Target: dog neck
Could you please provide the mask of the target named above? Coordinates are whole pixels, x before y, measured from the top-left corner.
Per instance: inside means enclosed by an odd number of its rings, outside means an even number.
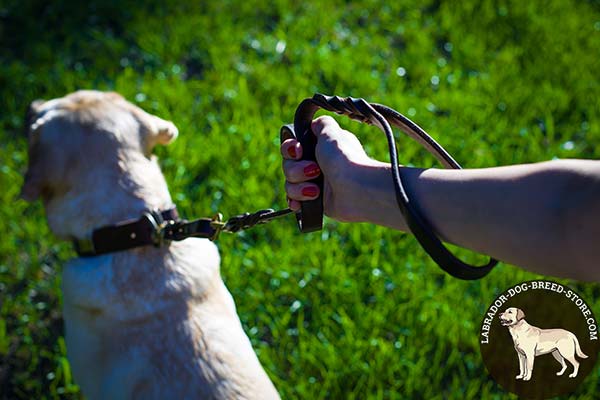
[[[165,180],[154,156],[148,158],[139,152],[129,151],[119,155],[118,162],[88,170],[80,179],[75,179],[75,183],[64,194],[53,197],[46,202],[46,209],[49,226],[55,235],[63,239],[83,239],[90,238],[94,229],[126,220],[139,218],[146,210],[165,209],[173,204]]]
[[[515,335],[520,332],[526,331],[528,327],[529,329],[529,325],[525,319],[521,319],[514,324],[510,326],[509,325],[509,330],[511,334],[511,335]]]

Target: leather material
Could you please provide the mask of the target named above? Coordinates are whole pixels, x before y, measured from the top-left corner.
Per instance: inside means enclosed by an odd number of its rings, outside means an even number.
[[[217,232],[213,224],[213,220],[205,218],[190,222],[180,219],[176,207],[160,212],[150,212],[136,220],[126,220],[119,223],[98,228],[93,231],[91,240],[74,240],[75,251],[81,256],[94,256],[148,245],[159,246],[165,241],[174,240],[182,240],[188,237],[213,238]]]
[[[289,208],[276,211],[272,209],[264,209],[251,213],[246,213],[229,218],[226,222],[221,221],[223,217],[219,214],[213,218],[201,218],[190,221],[180,219],[175,207],[162,212],[147,212],[140,219],[124,221],[116,224],[98,228],[93,231],[91,240],[73,240],[76,252],[81,256],[94,256],[149,245],[159,247],[170,241],[180,241],[190,237],[205,238],[215,241],[221,231],[232,233],[251,228],[256,225],[266,223],[293,213]]]
[[[323,199],[322,195],[324,178],[322,172],[321,175],[314,179],[309,181],[315,184],[319,187],[321,193],[317,199],[308,201],[301,202],[301,210],[296,215],[297,222],[300,232],[307,233],[317,231],[322,229],[323,213]],[[316,161],[315,151],[316,147],[316,138],[310,129],[310,123],[306,124],[305,122],[292,125],[291,124],[282,126],[280,133],[280,141],[282,142],[290,138],[294,138],[302,144],[303,148],[303,153],[302,160],[307,160]],[[316,110],[311,113],[309,112],[300,118],[308,118],[308,121],[312,122],[312,117]],[[295,132],[303,132],[299,136]]]
[[[424,216],[419,213],[406,190],[401,176],[394,136],[390,125],[396,126],[426,149],[446,168],[460,169],[461,167],[448,152],[415,123],[403,115],[388,107],[380,104],[371,104],[362,99],[315,94],[312,98],[306,99],[299,105],[295,115],[293,131],[288,124],[281,129],[281,140],[290,137],[296,137],[303,146],[303,152],[314,158],[316,140],[309,128],[316,111],[320,108],[347,116],[353,119],[376,126],[386,134],[392,166],[393,182],[398,206],[404,217],[411,232],[423,248],[442,269],[454,277],[466,280],[478,279],[488,274],[498,261],[492,258],[485,266],[473,266],[463,262],[451,253],[437,236]],[[302,233],[321,229],[323,216],[322,191],[319,199],[308,202],[301,202],[302,210],[299,216],[299,226]],[[313,141],[305,137],[313,135]],[[321,179],[320,185],[321,189],[323,184]]]
[[[148,218],[142,218],[133,222],[125,222],[118,225],[102,227],[93,231],[92,237],[92,241],[94,245],[94,255],[103,254],[116,251],[121,251],[130,248],[142,246],[153,243],[152,236],[154,227]]]

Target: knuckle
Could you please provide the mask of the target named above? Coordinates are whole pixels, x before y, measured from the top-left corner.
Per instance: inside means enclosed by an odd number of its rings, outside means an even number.
[[[286,181],[291,182],[293,180],[293,176],[290,170],[290,168],[284,168],[283,171]]]
[[[325,115],[318,117],[315,121],[315,123],[322,124],[326,124],[335,123],[335,119],[329,115]]]
[[[314,131],[319,132],[325,132],[331,129],[339,128],[339,126],[336,120],[332,117],[328,115],[323,115],[325,116],[321,116],[314,121],[312,126]]]
[[[285,186],[285,188],[287,195],[290,199],[295,200],[299,199],[299,189],[297,184],[294,184],[287,182]]]
[[[285,140],[281,143],[281,148],[283,149],[291,146],[295,144],[296,142],[296,140],[291,138],[289,138]]]
[[[294,168],[293,161],[288,160],[284,160],[283,164],[282,165],[283,173],[287,181],[292,181],[293,179],[293,170]]]

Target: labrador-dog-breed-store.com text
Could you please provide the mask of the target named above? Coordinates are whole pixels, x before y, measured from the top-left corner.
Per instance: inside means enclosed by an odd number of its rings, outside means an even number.
[[[67,351],[75,379],[86,397],[92,399],[279,399],[274,386],[261,366],[241,325],[233,301],[220,276],[220,259],[216,246],[207,239],[190,238],[159,247],[147,246],[96,256],[74,258],[64,266],[62,280]],[[94,91],[78,91],[62,98],[33,102],[28,113],[29,163],[21,196],[27,200],[42,199],[50,228],[59,238],[70,240],[86,240],[95,228],[135,219],[152,210],[166,210],[173,206],[167,185],[152,151],[155,145],[171,143],[179,134],[174,124],[145,112],[117,94]]]

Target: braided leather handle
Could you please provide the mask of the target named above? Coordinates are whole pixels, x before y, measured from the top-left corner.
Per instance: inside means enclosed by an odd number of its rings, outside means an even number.
[[[282,127],[280,133],[280,138],[281,142],[289,138],[294,138],[299,141],[303,149],[302,160],[316,161],[316,137],[311,129],[312,120],[315,114],[322,105],[317,102],[312,99],[303,100],[296,110],[293,125],[289,124]],[[320,190],[320,196],[313,200],[305,201],[301,202],[301,208],[300,212],[296,214],[298,225],[301,232],[306,233],[316,231],[322,229],[323,212],[323,184],[324,178],[322,174],[310,181],[318,186]]]
[[[386,106],[379,104],[371,104],[362,99],[346,98],[316,94],[311,98],[306,99],[297,107],[293,126],[287,125],[281,128],[281,141],[294,136],[303,146],[303,159],[315,160],[316,138],[310,128],[314,114],[320,108],[343,115],[362,122],[377,126],[386,134],[391,159],[393,180],[397,202],[410,230],[424,249],[443,270],[457,278],[467,280],[479,279],[488,274],[498,261],[491,258],[487,264],[479,267],[466,264],[453,255],[443,244],[430,227],[431,226],[412,204],[402,182],[394,137],[390,124],[398,127],[407,135],[418,142],[426,149],[446,168],[461,169],[460,165],[451,157],[449,153],[421,128],[405,116]],[[322,229],[323,207],[322,199],[323,185],[323,175],[314,181],[320,186],[321,194],[318,199],[301,203],[301,212],[297,214],[299,228],[303,233]]]
[[[296,215],[297,222],[300,232],[307,233],[317,231],[322,229],[323,213],[323,200],[322,196],[324,179],[322,172],[321,175],[309,181],[319,186],[320,192],[319,196],[315,199],[301,202],[301,210]],[[282,126],[280,133],[281,142],[290,138],[294,138],[300,142],[303,148],[303,153],[302,160],[307,160],[316,161],[315,153],[316,143],[316,139],[309,126],[308,131],[304,130],[296,129],[293,124],[289,124]],[[296,134],[296,132],[302,132],[302,134]]]

